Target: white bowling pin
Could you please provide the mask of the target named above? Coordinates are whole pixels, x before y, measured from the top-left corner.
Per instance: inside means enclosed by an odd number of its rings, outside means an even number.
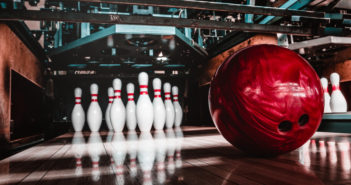
[[[153,102],[154,120],[154,128],[157,130],[163,129],[165,124],[166,118],[166,112],[165,107],[163,101],[161,97],[161,81],[159,78],[155,78],[153,81],[154,97]]]
[[[106,123],[109,130],[112,131],[113,129],[110,116],[110,112],[114,97],[114,91],[112,87],[109,87],[108,90],[108,98],[109,100],[108,105],[106,109],[105,116]]]
[[[121,89],[122,83],[120,79],[118,78],[117,78],[113,80],[113,86],[115,94],[114,100],[111,107],[111,111],[110,113],[111,117],[111,121],[113,128],[115,132],[122,132],[125,125],[125,118],[126,114],[125,111],[125,107],[121,99]]]
[[[340,77],[338,73],[333,73],[330,75],[330,79],[332,86],[332,90],[330,102],[330,107],[332,112],[347,112],[347,103],[345,98],[340,90],[339,84],[340,80]]]
[[[136,109],[137,123],[141,132],[149,132],[151,129],[154,115],[153,114],[153,106],[149,97],[148,92],[148,74],[145,72],[141,72],[138,77],[139,84],[140,88],[140,95],[138,99]]]
[[[102,121],[102,112],[100,107],[98,103],[98,85],[94,83],[90,85],[91,97],[91,102],[87,112],[87,119],[88,125],[91,131],[94,132],[99,131]]]
[[[127,127],[129,131],[137,129],[136,128],[136,106],[134,100],[134,85],[132,83],[128,83],[127,85],[127,89],[128,101],[126,107],[126,115]]]
[[[319,79],[321,80],[322,88],[323,86],[324,98],[324,113],[329,113],[331,112],[330,103],[330,96],[328,92],[328,81],[327,79],[323,77],[324,78]]]
[[[75,88],[74,92],[75,96],[75,105],[72,112],[71,117],[73,127],[76,132],[81,132],[84,126],[85,118],[85,114],[83,109],[81,105],[81,98],[82,92],[81,88]]]
[[[166,128],[172,128],[174,123],[175,114],[173,105],[171,99],[171,85],[169,83],[165,83],[164,86],[165,101],[164,101],[166,112]]]
[[[177,86],[173,86],[172,88],[173,102],[174,109],[175,113],[175,119],[174,121],[175,127],[179,127],[181,124],[183,115],[183,111],[178,100],[178,97],[179,91]]]

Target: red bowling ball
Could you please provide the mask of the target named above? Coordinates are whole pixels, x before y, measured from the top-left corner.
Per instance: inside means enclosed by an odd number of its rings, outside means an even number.
[[[217,128],[224,137],[233,145],[239,149],[250,154],[265,156],[272,156],[282,154],[293,150],[304,144],[316,131],[321,121],[324,108],[324,103],[322,87],[318,76],[314,70],[307,61],[294,52],[288,49],[273,45],[256,45],[244,49],[237,52],[231,56],[219,67],[212,80],[209,93],[209,105],[212,118]]]

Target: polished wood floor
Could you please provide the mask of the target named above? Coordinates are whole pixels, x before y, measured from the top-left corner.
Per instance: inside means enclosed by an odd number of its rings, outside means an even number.
[[[296,184],[300,185],[329,184],[351,184],[351,163],[350,148],[351,134],[316,133],[311,140],[298,150],[273,158],[258,158],[246,156],[226,142],[214,127],[182,127],[184,128],[150,133],[109,133],[105,132],[95,133],[68,133],[49,141],[33,147],[0,161],[0,184],[61,184],[65,185],[84,184],[178,184],[219,185],[230,184]]]

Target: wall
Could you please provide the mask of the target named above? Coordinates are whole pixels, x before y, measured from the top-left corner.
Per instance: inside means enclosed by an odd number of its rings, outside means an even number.
[[[24,76],[26,78],[41,87],[42,77],[40,64],[38,60],[35,56],[16,35],[12,32],[10,28],[5,24],[0,23],[0,138],[1,142],[10,142],[10,69],[12,69]]]
[[[277,45],[277,39],[276,35],[258,34],[248,39],[241,43],[236,45],[220,54],[210,59],[206,66],[204,67],[203,72],[200,78],[200,85],[204,85],[209,84],[212,77],[216,71],[219,66],[223,63],[225,59],[233,54],[237,51],[246,47],[259,44],[272,44]]]
[[[326,77],[329,79],[330,74],[333,72],[337,72],[340,74],[340,78],[341,82],[351,81],[351,72],[350,74],[351,66],[351,47],[350,47],[343,50],[334,53],[333,57],[332,57],[325,60],[321,60],[320,63],[324,65],[323,66],[321,73],[320,71],[321,76]]]

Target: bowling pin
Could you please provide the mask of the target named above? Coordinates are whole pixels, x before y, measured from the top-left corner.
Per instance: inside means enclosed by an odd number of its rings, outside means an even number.
[[[174,121],[175,127],[179,127],[181,124],[183,115],[183,111],[179,103],[178,99],[178,95],[179,91],[177,86],[173,86],[172,89],[173,99],[173,103],[175,114],[175,119]]]
[[[91,101],[90,105],[88,109],[87,116],[88,125],[91,131],[94,132],[99,131],[102,121],[102,112],[100,107],[98,103],[98,85],[94,83],[90,85],[91,97]]]
[[[125,125],[125,118],[126,114],[125,111],[125,107],[121,99],[121,89],[122,83],[120,79],[118,78],[117,78],[113,80],[113,86],[115,94],[114,100],[112,104],[111,109],[110,116],[111,114],[111,120],[112,126],[115,132],[122,132]]]
[[[148,74],[145,72],[141,72],[138,77],[139,84],[140,88],[140,95],[138,99],[136,109],[137,123],[141,132],[149,132],[151,129],[154,115],[153,114],[153,106],[149,97],[148,92]]]
[[[108,90],[108,96],[109,100],[107,108],[105,114],[105,118],[107,126],[110,131],[114,130],[113,129],[110,116],[110,112],[113,101],[114,95],[114,91],[112,87],[109,87]]]
[[[346,100],[341,91],[340,90],[339,84],[340,80],[340,77],[338,73],[333,73],[330,75],[330,79],[332,86],[332,90],[330,102],[330,107],[332,112],[347,112],[347,105]]]
[[[153,81],[154,95],[153,103],[154,119],[154,128],[157,130],[163,129],[165,124],[166,118],[166,112],[164,104],[161,97],[161,81],[159,78],[155,78]]]
[[[170,94],[171,89],[171,85],[169,83],[165,83],[164,86],[165,101],[164,101],[166,112],[166,128],[172,128],[174,123],[175,114],[173,105],[171,99],[171,92]]]
[[[323,86],[324,98],[324,113],[329,113],[331,112],[330,103],[330,96],[328,92],[328,81],[327,79],[323,77],[324,78],[319,79],[321,80],[322,88]]]
[[[127,127],[129,131],[135,130],[136,126],[136,106],[134,100],[134,85],[132,83],[128,83],[127,85],[127,89],[128,101],[126,107],[126,115]]]
[[[84,125],[85,119],[85,114],[83,109],[81,105],[81,98],[82,92],[81,88],[75,88],[74,92],[75,96],[75,105],[72,112],[71,117],[73,127],[76,132],[78,132],[82,131]]]

